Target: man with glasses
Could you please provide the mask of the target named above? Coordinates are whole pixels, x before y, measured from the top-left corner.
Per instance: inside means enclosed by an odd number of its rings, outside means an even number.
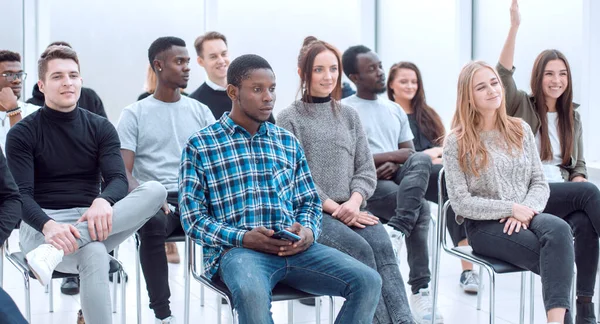
[[[25,103],[20,100],[24,81],[27,75],[22,69],[21,58],[20,54],[6,50],[0,50],[0,146],[4,149],[7,134],[10,128],[24,117],[40,107],[34,105]]]

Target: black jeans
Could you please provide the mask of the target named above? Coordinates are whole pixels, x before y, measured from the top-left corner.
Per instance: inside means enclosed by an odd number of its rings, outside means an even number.
[[[600,192],[594,184],[588,182],[584,183],[568,182],[562,183],[550,183],[550,196],[544,212],[555,215],[567,221],[573,230],[575,255],[575,263],[577,267],[577,277],[576,290],[577,296],[590,297],[594,296],[594,290],[600,250],[598,235],[600,228]]]
[[[544,305],[546,310],[557,308],[570,308],[570,294],[573,275],[574,254],[573,247],[573,238],[569,224],[563,220],[553,215],[542,213],[533,217],[527,230],[522,230],[518,233],[510,235],[502,232],[505,224],[495,220],[483,221],[466,219],[465,223],[471,247],[475,253],[505,261],[532,272],[541,275]]]
[[[458,224],[455,219],[455,213],[450,206],[447,213],[447,229],[453,242],[454,246],[457,246],[459,242],[467,238],[466,230],[464,224]],[[438,203],[438,180],[439,174],[443,166],[439,164],[432,165],[429,182],[425,196],[426,200],[431,202]]]
[[[428,248],[428,233],[430,225],[430,208],[424,197],[429,181],[431,165],[431,158],[423,153],[415,153],[401,166],[392,180],[378,180],[376,190],[372,197],[368,199],[366,209],[385,222],[404,233],[408,257],[408,264],[410,269],[409,280],[413,294],[428,286],[430,279]]]
[[[9,324],[27,324],[27,322],[10,296],[0,287],[0,323]]]
[[[167,259],[165,251],[165,241],[168,236],[179,233],[184,233],[180,221],[178,207],[175,211],[167,214],[161,209],[138,231],[140,238],[140,260],[141,266],[145,280],[150,302],[150,308],[153,309],[156,318],[163,319],[171,315],[171,311],[169,305],[170,292],[168,278],[168,268]],[[167,198],[167,202],[174,206],[178,206],[178,192],[169,192]]]

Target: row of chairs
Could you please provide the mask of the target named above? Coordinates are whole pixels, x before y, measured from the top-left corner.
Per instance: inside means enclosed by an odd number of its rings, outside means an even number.
[[[191,277],[201,283],[201,306],[204,306],[204,286],[217,294],[218,298],[217,306],[218,316],[218,324],[221,324],[221,299],[226,300],[228,305],[233,305],[231,294],[223,282],[211,280],[202,275],[202,267],[197,267],[196,256],[196,244],[182,232],[168,237],[167,242],[185,242],[184,261],[185,268],[184,275],[185,286],[184,291],[184,324],[190,324],[190,295]],[[25,316],[28,322],[31,322],[31,312],[30,279],[35,277],[28,265],[24,252],[10,252],[8,240],[0,247],[3,251],[0,255],[0,287],[2,284],[4,263],[2,255],[19,270],[23,277],[25,292]],[[110,261],[110,267],[109,274],[113,275],[113,313],[117,313],[117,283],[119,278],[121,283],[120,295],[121,303],[121,323],[126,323],[126,280],[127,274],[122,263],[118,259],[118,247]],[[322,297],[297,290],[279,283],[272,291],[272,302],[288,301],[288,324],[294,324],[293,301],[306,298],[318,298]],[[140,240],[136,233],[134,239],[136,250],[136,299],[137,323],[142,324],[141,285],[141,268],[139,256]],[[333,297],[329,296],[329,323],[334,324],[335,306]],[[51,279],[76,278],[79,274],[64,273],[55,271]],[[49,312],[53,312],[53,288],[52,280],[46,288],[49,295]],[[231,323],[236,324],[239,316],[233,307],[229,307]],[[316,302],[316,323],[320,324],[321,317],[320,302]]]

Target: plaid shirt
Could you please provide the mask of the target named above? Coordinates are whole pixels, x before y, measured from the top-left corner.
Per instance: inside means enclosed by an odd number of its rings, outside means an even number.
[[[183,151],[179,180],[179,203],[182,225],[187,235],[203,246],[204,260],[204,274],[210,278],[217,274],[220,257],[225,249],[233,247],[241,247],[244,234],[251,229],[262,226],[276,231],[289,227],[295,222],[311,229],[316,240],[321,230],[322,207],[303,151],[297,139],[289,132],[270,123],[263,123],[254,136],[238,125],[226,113],[217,122],[199,131],[191,137]]]

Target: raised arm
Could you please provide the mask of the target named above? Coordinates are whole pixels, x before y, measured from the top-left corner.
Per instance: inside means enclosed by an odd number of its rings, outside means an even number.
[[[511,26],[506,40],[499,59],[499,63],[507,70],[512,70],[514,61],[515,48],[516,38],[518,30],[520,23],[520,15],[519,8],[517,0],[513,0],[510,8]]]

